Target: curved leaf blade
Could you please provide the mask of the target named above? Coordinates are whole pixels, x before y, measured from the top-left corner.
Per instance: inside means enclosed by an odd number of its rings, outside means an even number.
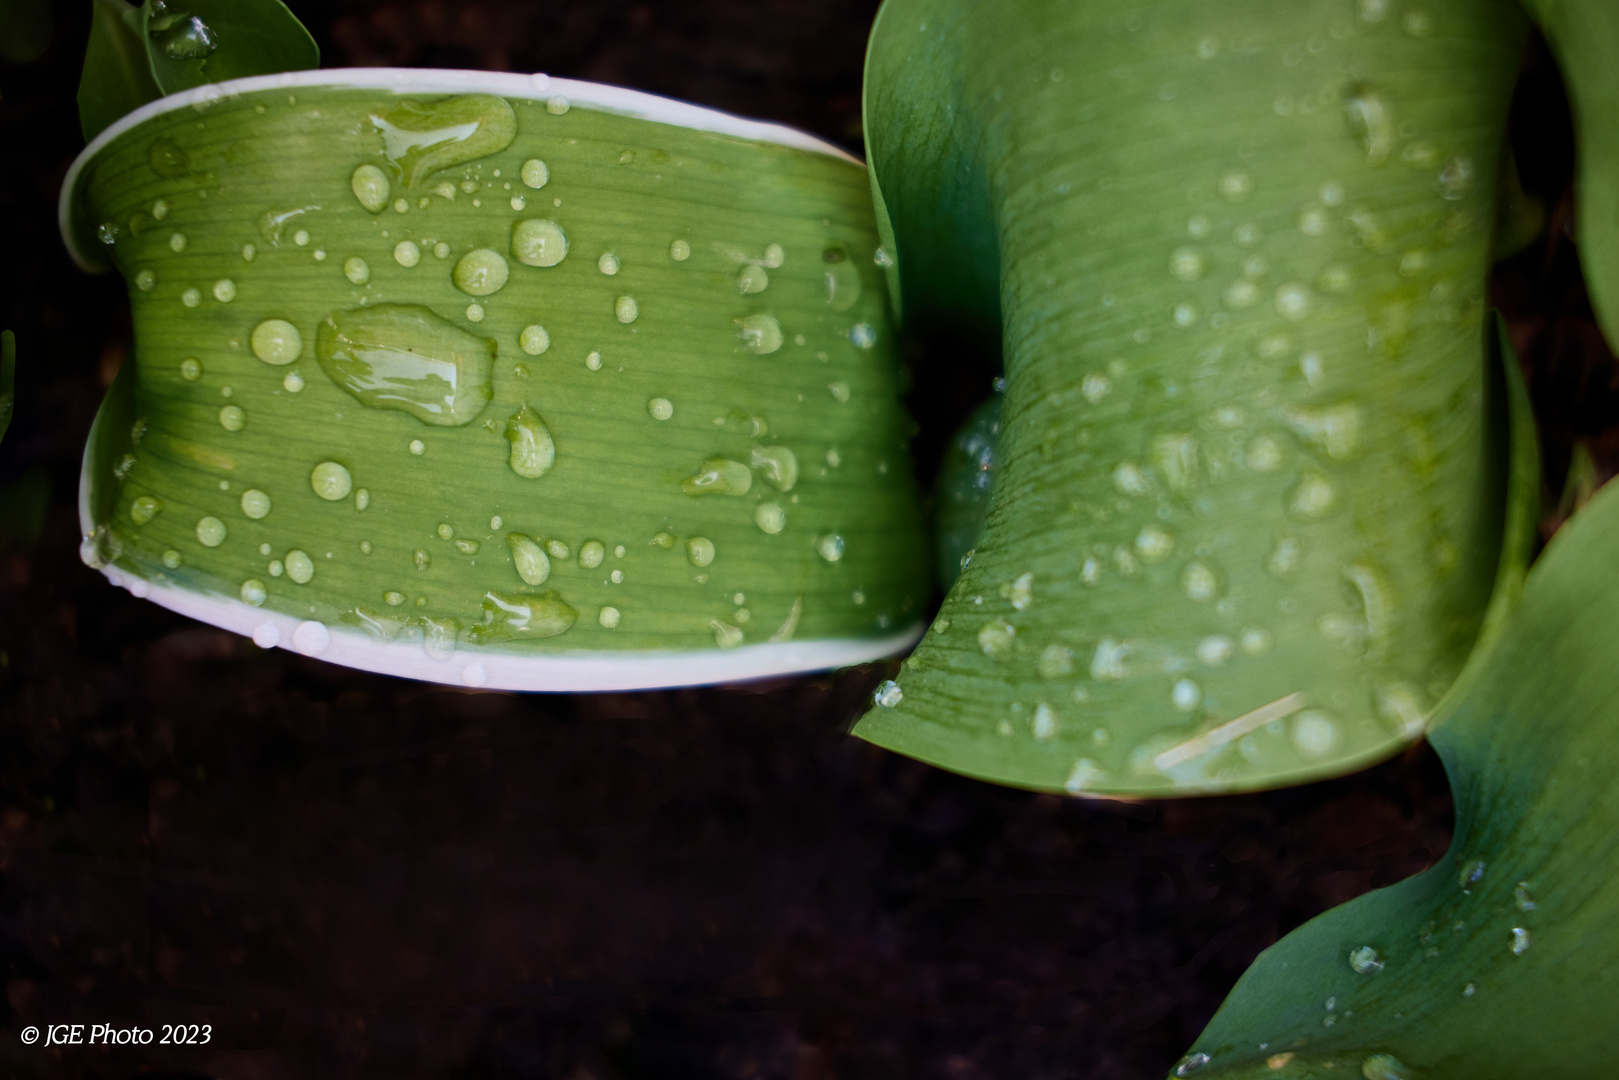
[[[93,0],[91,29],[77,99],[83,136],[88,142],[123,115],[164,95],[153,78],[140,28],[140,11],[121,0]]]
[[[178,0],[174,3],[148,0],[139,11],[142,35],[154,83],[166,94],[241,77],[319,68],[319,49],[310,34],[280,0]]]

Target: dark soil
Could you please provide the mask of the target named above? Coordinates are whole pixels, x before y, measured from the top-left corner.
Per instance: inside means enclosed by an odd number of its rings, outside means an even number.
[[[0,221],[5,222],[0,321],[19,338],[19,415],[0,452],[0,1071],[17,1076],[737,1078],[1145,1078],[1164,1074],[1258,951],[1315,913],[1428,866],[1449,843],[1451,803],[1442,769],[1426,747],[1344,780],[1259,795],[1132,805],[1070,801],[977,783],[878,750],[844,734],[882,666],[760,686],[632,695],[528,696],[442,690],[337,668],[252,644],[133,599],[78,563],[74,500],[80,450],[97,402],[130,347],[122,282],[76,272],[55,235],[55,194],[80,140],[73,101],[89,3],[59,0],[54,43],[36,63],[0,66]],[[859,68],[874,4],[855,0],[689,0],[683,3],[347,0],[293,3],[332,66],[376,64],[534,70],[637,87],[804,128],[859,150]],[[1614,470],[1615,365],[1592,323],[1567,232],[1571,141],[1557,77],[1542,50],[1529,60],[1517,127],[1524,182],[1554,210],[1546,234],[1498,273],[1496,300],[1510,313],[1543,423],[1550,493],[1560,490],[1576,442],[1588,444],[1604,477]],[[208,1046],[48,1051],[19,1043],[25,1024],[212,1025]],[[922,446],[937,446],[988,381],[968,358],[933,355],[928,368],[956,376],[917,392]]]

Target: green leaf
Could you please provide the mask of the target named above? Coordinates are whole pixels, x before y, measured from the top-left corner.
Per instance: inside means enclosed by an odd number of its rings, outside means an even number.
[[[1493,648],[1469,665],[1478,676],[1443,708],[1431,736],[1454,784],[1457,818],[1453,847],[1432,870],[1327,912],[1261,954],[1178,1069],[1176,1076],[1298,1078],[1354,1075],[1422,1080],[1525,1076],[1585,1078],[1610,1075],[1614,1005],[1607,991],[1619,950],[1619,833],[1611,825],[1619,816],[1619,741],[1615,741],[1619,679],[1612,657],[1619,648],[1619,542],[1619,490],[1609,484],[1556,535],[1530,574],[1523,596]]]
[[[1547,39],[1560,66],[1569,95],[1576,132],[1576,224],[1579,256],[1593,308],[1608,343],[1619,342],[1619,202],[1612,195],[1619,178],[1619,132],[1612,120],[1619,111],[1619,69],[1613,61],[1619,46],[1619,7],[1608,0],[1525,0],[1525,7]]]
[[[164,94],[241,77],[318,68],[319,50],[310,34],[280,0],[146,0],[139,14],[152,77]]]
[[[403,87],[388,74],[352,73],[221,99],[200,111],[184,102],[121,133],[69,174],[70,244],[97,226],[129,288],[136,347],[97,420],[85,460],[85,559],[119,582],[189,615],[339,662],[421,678],[528,689],[612,688],[710,681],[832,666],[890,654],[914,641],[931,586],[866,176],[858,163],[803,136],[619,90],[558,81],[542,93],[526,76],[425,74]]]
[[[865,115],[873,183],[892,230],[906,322],[922,330],[966,322],[1003,345],[1007,383],[991,508],[973,557],[897,684],[854,730],[878,744],[966,774],[1037,789],[1130,796],[1255,789],[1343,773],[1390,755],[1413,740],[1472,650],[1499,571],[1508,476],[1487,406],[1493,335],[1483,304],[1506,119],[1526,24],[1507,0],[1443,0],[1407,10],[1390,5],[1174,0],[1127,13],[1104,3],[890,0],[881,11],[868,54]]]
[[[15,410],[15,336],[11,330],[0,331],[0,440],[8,429]]]
[[[88,142],[117,119],[143,104],[163,95],[153,79],[139,25],[140,11],[121,0],[93,0],[91,30],[77,98],[83,135]]]
[[[995,475],[997,444],[1000,428],[1001,396],[996,394],[977,408],[952,438],[941,464],[934,497],[934,527],[937,577],[942,587],[948,590],[958,577],[980,534],[990,505],[990,494]]]

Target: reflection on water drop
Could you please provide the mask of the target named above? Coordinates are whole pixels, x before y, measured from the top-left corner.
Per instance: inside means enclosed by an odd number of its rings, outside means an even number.
[[[1348,957],[1350,965],[1354,971],[1360,974],[1373,974],[1382,970],[1385,965],[1375,948],[1368,945],[1358,947],[1350,952]]]
[[[1350,133],[1363,142],[1366,164],[1377,167],[1386,161],[1396,141],[1396,126],[1392,116],[1379,95],[1368,84],[1356,83],[1349,87],[1343,99],[1344,117]]]
[[[672,242],[669,249],[670,258],[675,261],[684,261],[690,257],[691,251],[689,243],[683,239],[679,239]]]
[[[495,293],[505,286],[509,276],[509,268],[507,262],[499,253],[487,248],[480,248],[469,252],[458,261],[452,273],[452,279],[456,287],[465,293],[475,296],[487,296]]]
[[[368,407],[404,411],[427,425],[454,426],[469,423],[489,403],[495,342],[475,336],[421,306],[388,304],[330,314],[317,328],[316,358],[334,383]]]
[[[719,494],[737,496],[745,495],[751,489],[752,473],[748,466],[732,460],[723,458],[709,458],[701,462],[697,473],[683,480],[680,485],[683,492],[693,495]]]
[[[425,103],[408,99],[390,109],[370,115],[371,124],[382,137],[384,156],[409,188],[415,188],[431,174],[504,150],[515,138],[517,127],[515,112],[505,98],[473,93]]]
[[[311,488],[317,496],[326,501],[338,501],[347,497],[352,489],[352,475],[346,467],[336,461],[323,461],[313,468],[310,477]]]
[[[516,223],[513,227],[510,248],[513,257],[525,265],[537,267],[550,267],[559,264],[567,256],[568,246],[566,234],[559,224],[549,219],[528,219]]]
[[[766,355],[776,352],[782,346],[784,339],[780,324],[771,314],[755,313],[737,320],[739,338],[743,343],[744,348],[757,355]]]
[[[480,642],[510,638],[547,638],[563,634],[573,626],[578,617],[578,611],[567,603],[554,590],[538,596],[488,591],[483,597],[483,622],[469,631],[473,639]]]
[[[743,295],[757,294],[765,291],[769,284],[769,276],[764,267],[751,263],[743,266],[739,271],[735,280],[735,285],[739,293]]]
[[[815,543],[817,552],[823,560],[832,564],[842,559],[845,549],[845,541],[839,534],[826,534],[817,538]]]

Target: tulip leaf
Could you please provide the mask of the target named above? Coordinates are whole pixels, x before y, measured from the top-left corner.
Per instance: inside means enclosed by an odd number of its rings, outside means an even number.
[[[1579,255],[1591,302],[1607,341],[1619,343],[1619,200],[1614,197],[1615,176],[1619,176],[1619,132],[1612,120],[1619,112],[1619,68],[1613,61],[1619,46],[1619,7],[1608,0],[1525,0],[1525,7],[1545,35],[1560,66],[1569,95],[1576,132],[1576,223]]]
[[[1514,1076],[1593,1077],[1610,1074],[1615,1011],[1609,986],[1619,948],[1619,830],[1619,791],[1611,781],[1619,765],[1619,670],[1611,660],[1619,645],[1619,490],[1610,484],[1560,530],[1529,574],[1523,595],[1493,646],[1469,664],[1474,677],[1443,706],[1429,737],[1444,761],[1455,792],[1457,820],[1452,849],[1433,868],[1400,884],[1362,896],[1311,921],[1260,955],[1176,1071],[1176,1076],[1298,1078],[1354,1075],[1411,1080]]]
[[[1259,789],[1347,772],[1392,754],[1415,738],[1472,650],[1496,580],[1506,521],[1507,436],[1489,425],[1495,336],[1482,301],[1492,253],[1506,118],[1527,24],[1507,0],[1439,0],[1421,7],[1278,0],[1236,5],[1176,0],[1128,11],[1103,3],[888,0],[868,51],[865,116],[874,190],[890,232],[906,322],[925,333],[935,321],[969,322],[1001,339],[1006,381],[995,481],[982,535],[927,637],[855,732],[879,744],[973,776],[1037,789],[1128,796]]]
[[[129,280],[135,346],[98,419],[85,457],[84,558],[119,583],[197,618],[338,662],[422,678],[524,689],[619,688],[740,678],[875,659],[911,643],[931,588],[866,175],[859,163],[804,136],[614,89],[522,76],[380,72],[304,79],[169,108],[128,127],[78,162],[65,185],[70,249],[86,263],[85,236]]]
[[[146,0],[139,14],[152,77],[165,94],[234,78],[318,68],[320,52],[311,35],[280,0]]]
[[[152,77],[140,26],[140,10],[120,0],[93,0],[91,28],[77,99],[84,138],[89,141],[120,117],[163,94]]]

